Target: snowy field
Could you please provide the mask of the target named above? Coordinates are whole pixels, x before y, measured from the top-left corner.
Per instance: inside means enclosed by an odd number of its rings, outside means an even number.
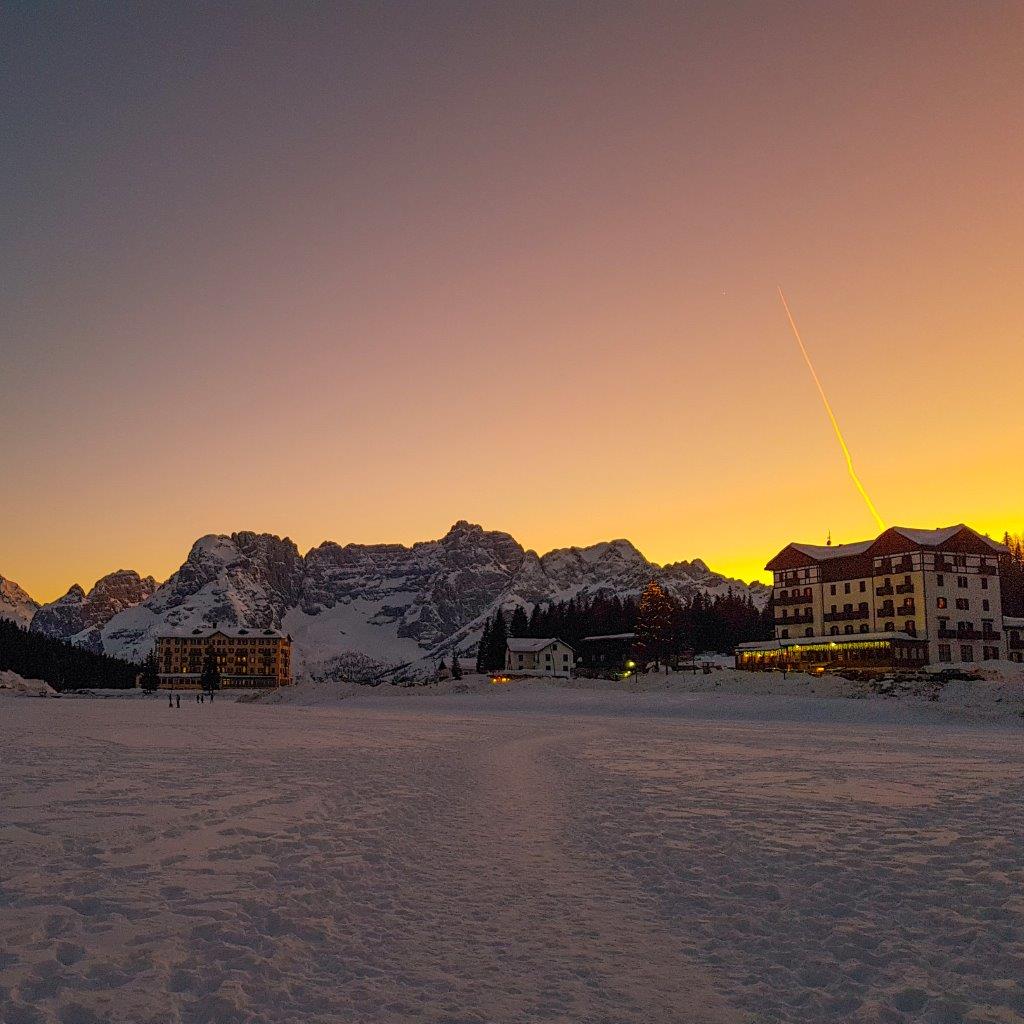
[[[1024,1001],[1024,723],[953,720],[942,708],[905,702],[710,693],[628,693],[526,687],[430,697],[383,688],[326,707],[268,706],[224,701],[169,710],[164,700],[0,699],[0,1022],[231,1024],[235,1022],[604,1022],[1023,1022]]]

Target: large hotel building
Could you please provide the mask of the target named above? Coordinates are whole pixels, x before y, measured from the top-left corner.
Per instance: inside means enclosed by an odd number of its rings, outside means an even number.
[[[875,539],[848,544],[819,546],[792,542],[765,566],[774,574],[775,641],[739,645],[736,652],[737,666],[744,668],[826,667],[834,664],[868,668],[914,667],[936,663],[964,664],[1008,657],[1001,605],[999,561],[1006,548],[962,524],[937,530],[890,528]]]
[[[289,685],[292,681],[291,638],[278,630],[241,627],[196,629],[184,634],[157,636],[156,641],[157,668],[161,687],[178,689],[199,688],[206,653],[211,651],[217,660],[223,687],[263,687]]]

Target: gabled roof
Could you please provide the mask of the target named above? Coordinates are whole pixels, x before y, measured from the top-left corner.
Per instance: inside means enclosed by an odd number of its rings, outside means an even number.
[[[840,557],[862,554],[873,544],[874,540],[826,546],[795,543],[788,546],[818,561]]]
[[[848,557],[895,554],[902,551],[918,549],[941,549],[963,534],[967,535],[968,551],[972,547],[1000,554],[1006,551],[1005,546],[977,532],[964,524],[929,530],[901,527],[890,527],[874,539],[845,544],[831,545],[814,545],[799,543],[790,543],[765,565],[767,570],[781,570]]]
[[[560,642],[571,650],[574,650],[571,646],[558,638],[509,638],[507,642],[508,650],[514,653],[535,653],[543,650],[547,647]]]

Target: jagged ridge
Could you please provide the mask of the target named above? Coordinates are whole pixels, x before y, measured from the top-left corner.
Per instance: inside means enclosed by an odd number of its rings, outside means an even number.
[[[616,540],[585,547],[559,548],[542,556],[521,546],[511,535],[459,520],[442,539],[412,544],[348,545],[326,542],[302,555],[291,539],[249,532],[200,537],[179,570],[159,588],[125,570],[104,578],[86,595],[79,586],[36,613],[32,628],[67,637],[123,657],[141,658],[151,649],[155,633],[219,624],[286,628],[295,639],[297,672],[321,676],[343,672],[345,664],[394,664],[415,661],[437,651],[474,643],[484,617],[497,609],[602,592],[637,593],[653,578],[679,598],[741,590],[763,604],[768,590],[714,574],[702,561],[682,562],[662,567],[648,561],[628,540]],[[109,596],[115,590],[121,603]]]

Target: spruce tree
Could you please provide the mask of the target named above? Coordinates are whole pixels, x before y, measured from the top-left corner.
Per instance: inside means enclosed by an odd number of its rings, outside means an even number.
[[[529,622],[525,610],[521,605],[517,605],[512,615],[508,630],[508,636],[513,637],[526,637],[529,633]]]
[[[141,677],[141,687],[145,692],[150,693],[156,691],[159,685],[157,658],[155,652],[151,652],[145,660]]]
[[[527,636],[534,638],[538,638],[542,636],[541,630],[541,621],[542,613],[540,603],[534,605],[529,619]]]
[[[505,667],[508,634],[505,619],[500,608],[496,613],[489,637],[487,671],[495,671]]]
[[[219,667],[215,656],[212,650],[208,650],[205,655],[200,682],[202,689],[207,692],[212,692],[221,688],[221,676]]]
[[[489,616],[485,621],[478,649],[476,663],[476,670],[479,675],[488,671],[488,663],[490,644],[491,621]]]
[[[457,650],[452,650],[451,663],[452,667],[451,671],[451,675],[454,680],[458,680],[462,678],[463,674],[458,655]]]
[[[667,661],[673,653],[673,622],[674,614],[673,603],[656,581],[651,581],[641,596],[635,632],[635,644],[641,665],[653,660],[657,669],[660,663]]]

